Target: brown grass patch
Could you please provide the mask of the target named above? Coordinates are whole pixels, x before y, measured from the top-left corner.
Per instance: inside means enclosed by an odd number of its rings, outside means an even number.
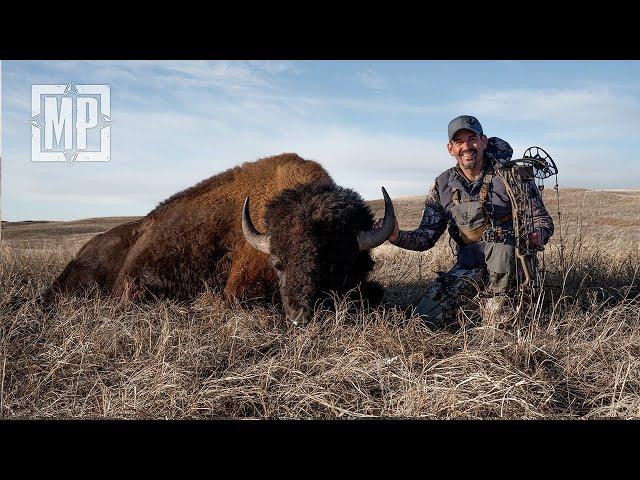
[[[427,253],[407,252],[386,244],[373,251],[377,264],[372,276],[386,287],[385,304],[373,311],[337,298],[335,312],[318,311],[310,324],[300,329],[287,324],[279,307],[247,302],[225,303],[216,291],[208,290],[189,303],[159,301],[138,305],[94,294],[62,297],[54,310],[43,310],[38,301],[40,294],[92,232],[54,233],[55,225],[34,245],[42,231],[3,225],[3,243],[0,249],[0,413],[3,418],[66,418],[371,417],[473,418],[638,417],[640,413],[640,319],[638,279],[640,248],[636,241],[637,227],[611,232],[595,220],[594,208],[580,208],[595,193],[575,189],[562,194],[564,250],[560,249],[558,233],[545,252],[549,287],[523,322],[502,329],[482,321],[478,308],[469,308],[462,313],[463,328],[457,332],[432,332],[409,313],[437,270],[448,270],[454,260],[445,238]],[[612,194],[611,203],[597,206],[613,219],[628,217],[637,220],[637,213],[619,213],[634,206],[621,201],[636,196]],[[400,201],[395,202],[398,215],[414,223],[403,228],[414,228],[419,221],[422,200]],[[100,220],[85,223],[85,229],[100,224]],[[546,199],[550,211],[554,211],[553,199]]]

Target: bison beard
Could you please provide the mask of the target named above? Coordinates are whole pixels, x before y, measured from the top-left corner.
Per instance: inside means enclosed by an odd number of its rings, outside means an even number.
[[[194,297],[208,286],[221,289],[226,296],[271,299],[279,292],[288,318],[307,320],[317,302],[331,292],[344,293],[359,285],[363,296],[371,302],[378,302],[382,295],[381,287],[365,282],[373,266],[369,252],[358,248],[358,232],[370,230],[374,217],[360,196],[351,190],[339,187],[318,163],[305,160],[294,154],[282,154],[238,166],[207,179],[167,199],[142,219],[119,226],[88,241],[43,295],[48,303],[59,292],[80,293],[96,284],[102,292],[116,296],[125,295],[138,299],[153,297],[187,300]],[[241,214],[244,198],[251,196],[250,216],[255,220],[255,228],[270,235],[270,255],[257,251],[243,237]]]

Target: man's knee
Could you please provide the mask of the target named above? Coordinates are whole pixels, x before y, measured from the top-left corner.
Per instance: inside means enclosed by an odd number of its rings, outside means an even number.
[[[514,275],[512,272],[504,273],[493,272],[489,272],[489,284],[487,289],[490,293],[497,294],[504,294],[510,291],[514,284]]]
[[[503,294],[508,292],[515,285],[515,246],[504,243],[498,243],[488,242],[485,247],[485,260],[489,276],[487,289],[490,293],[497,294]]]

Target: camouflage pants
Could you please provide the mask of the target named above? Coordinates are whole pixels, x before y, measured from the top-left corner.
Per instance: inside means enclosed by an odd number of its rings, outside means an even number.
[[[415,313],[432,326],[448,325],[455,322],[457,309],[465,302],[473,298],[479,291],[483,290],[487,274],[484,267],[466,268],[460,265],[456,265],[448,272],[437,272],[438,276],[428,289],[415,309]]]
[[[507,243],[486,243],[484,250],[486,268],[488,272],[488,276],[487,291],[493,294],[507,294],[514,288],[516,274],[515,267],[516,260],[515,251],[515,245]]]
[[[512,290],[515,284],[515,249],[511,246],[500,244],[487,244],[485,251],[485,265],[473,268],[467,268],[457,263],[449,272],[437,272],[438,276],[425,293],[415,310],[415,314],[419,316],[425,321],[435,327],[449,325],[455,322],[457,311],[460,306],[474,298],[478,292],[485,291],[491,295],[508,295]]]

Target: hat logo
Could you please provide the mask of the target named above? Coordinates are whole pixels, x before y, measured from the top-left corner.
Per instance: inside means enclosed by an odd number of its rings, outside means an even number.
[[[470,125],[471,125],[476,121],[475,118],[471,117],[470,117],[466,119],[466,122]]]

